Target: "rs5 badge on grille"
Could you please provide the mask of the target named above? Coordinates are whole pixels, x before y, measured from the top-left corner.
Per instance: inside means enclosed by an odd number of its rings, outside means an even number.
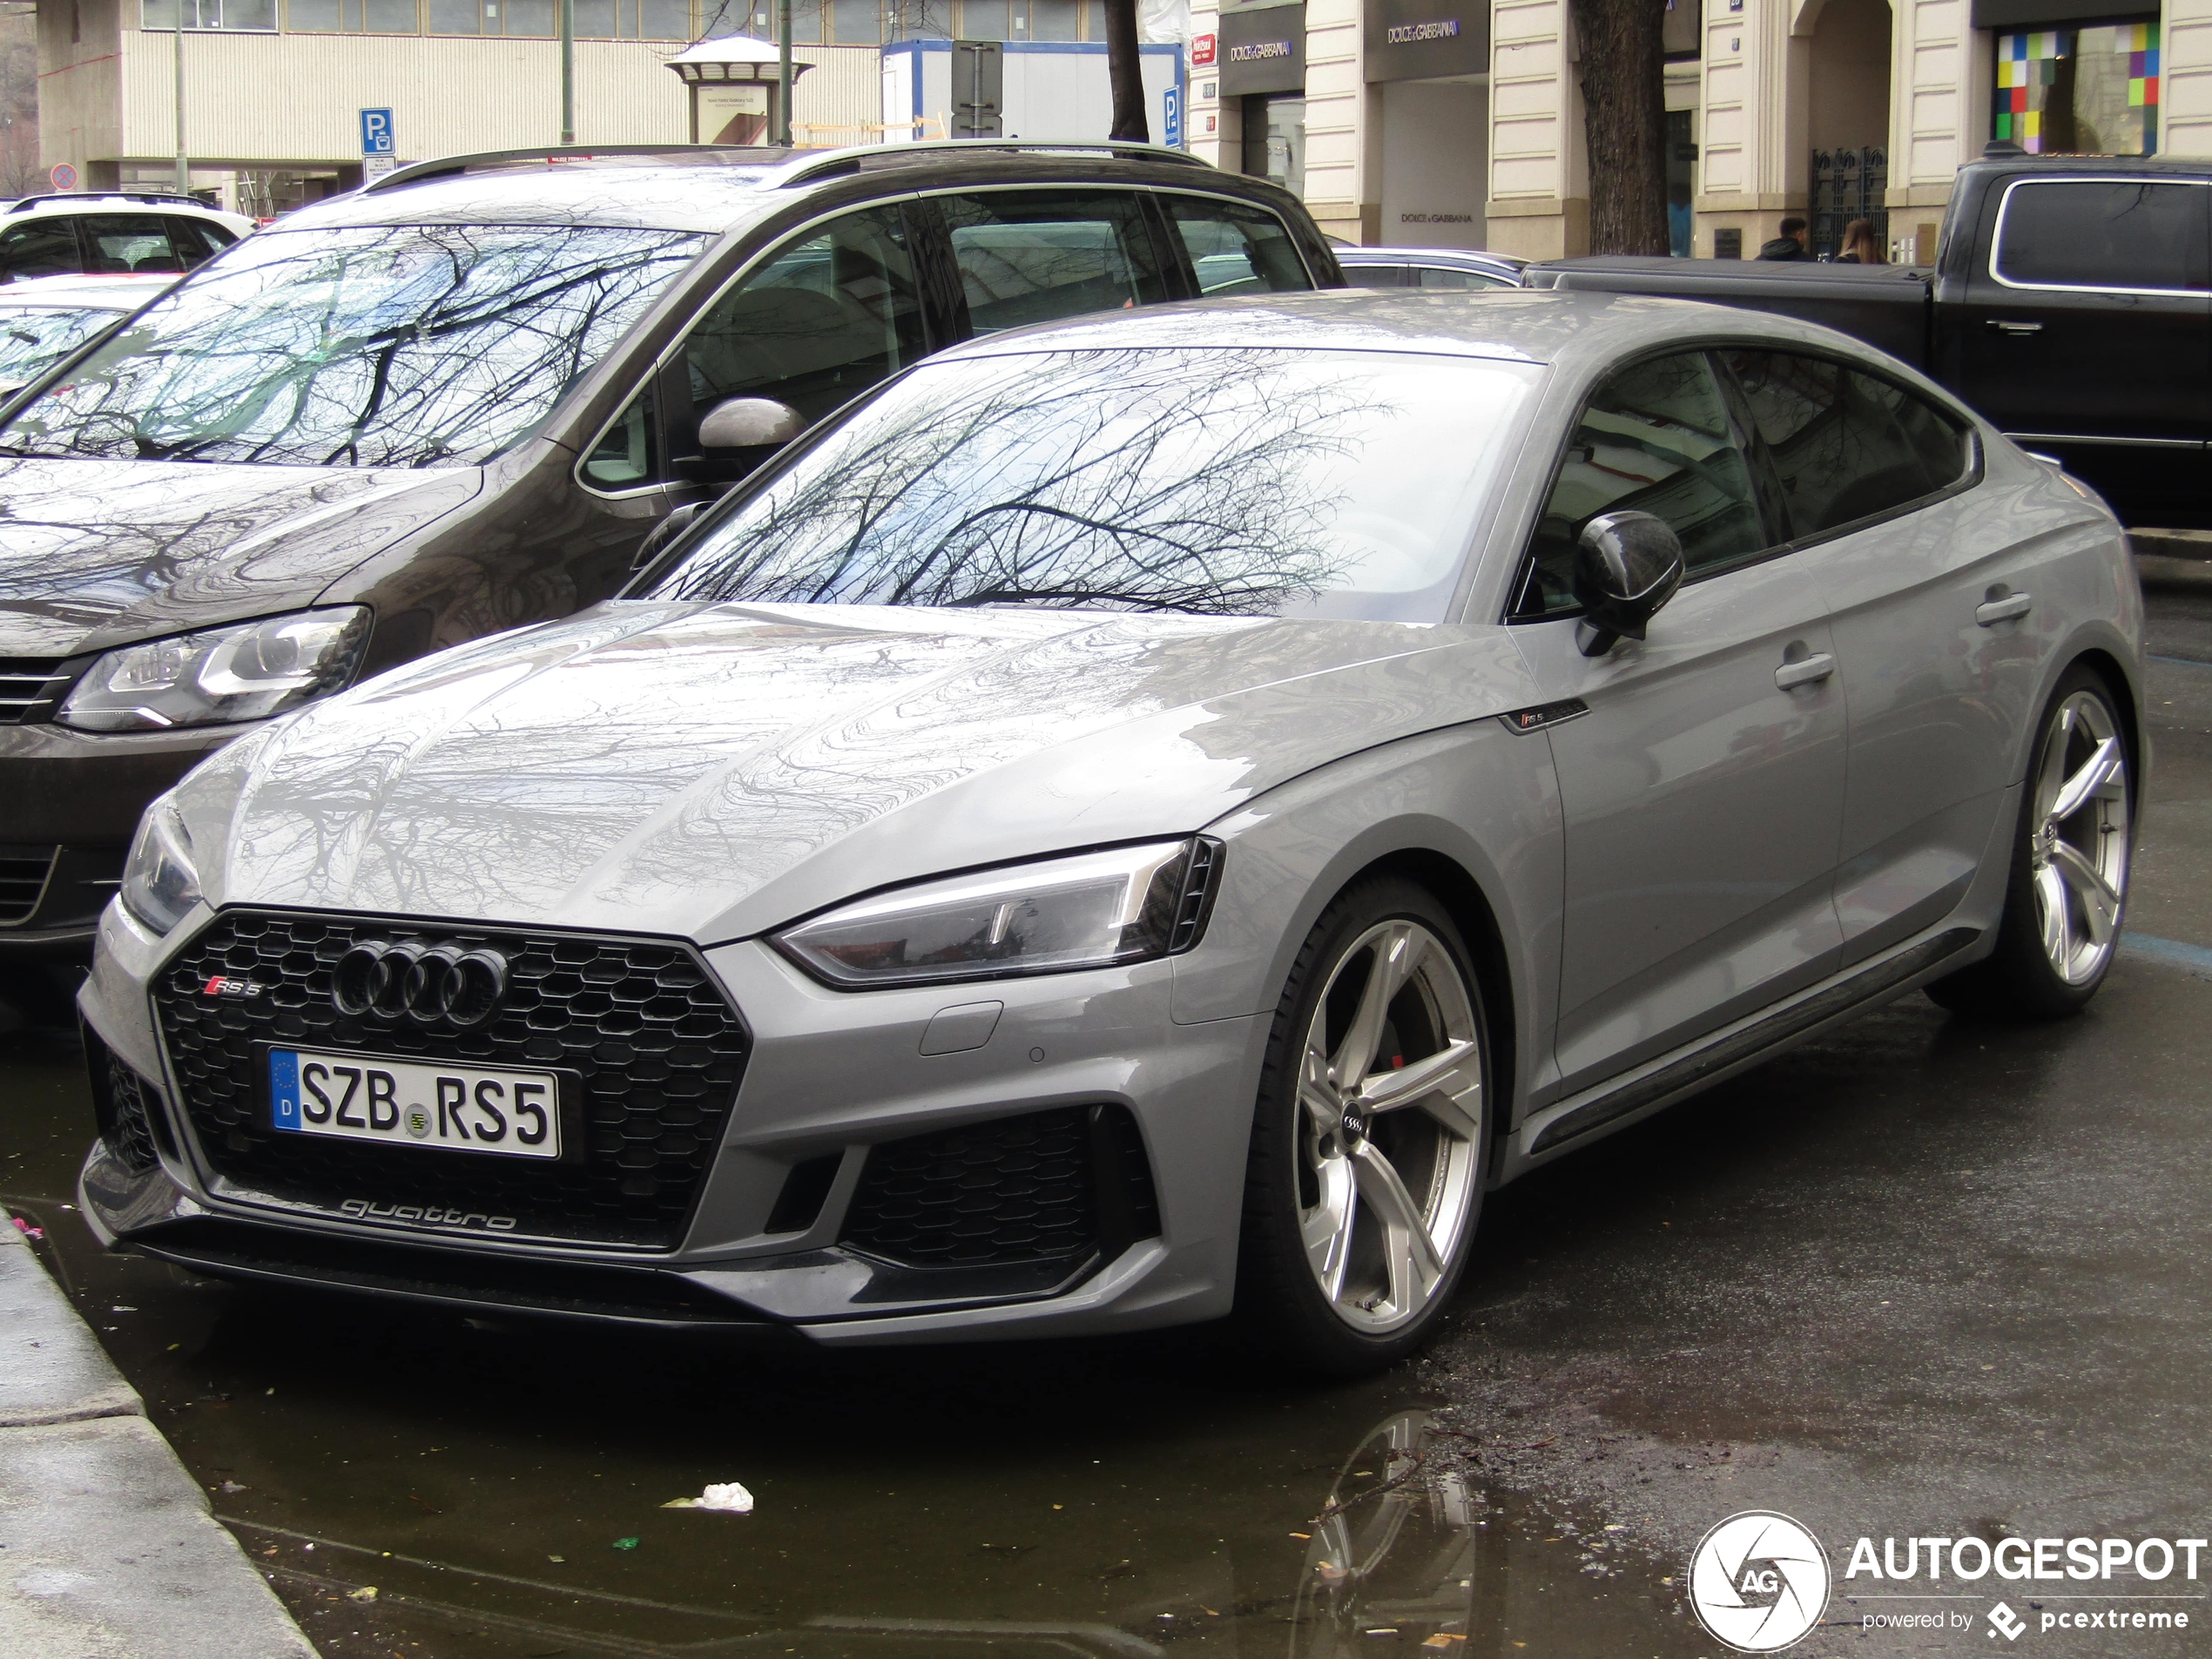
[[[270,1047],[267,1054],[271,1127],[297,1134],[543,1159],[561,1157],[559,1078],[552,1073]]]

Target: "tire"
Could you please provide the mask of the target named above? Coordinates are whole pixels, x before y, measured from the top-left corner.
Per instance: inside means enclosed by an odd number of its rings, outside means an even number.
[[[1275,1357],[1307,1372],[1348,1377],[1383,1368],[1418,1347],[1450,1300],[1469,1255],[1482,1199],[1494,1093],[1484,1001],[1463,942],[1447,914],[1425,889],[1395,878],[1362,881],[1338,898],[1317,921],[1297,957],[1275,1016],[1257,1103],[1247,1170],[1236,1297],[1237,1321]],[[1341,1088],[1334,1074],[1358,1066],[1359,1082]]]
[[[2124,921],[2136,786],[2127,725],[2109,685],[2093,670],[2078,664],[2061,678],[2043,713],[2026,782],[1997,944],[1990,957],[1927,986],[1930,998],[1953,1013],[1987,1020],[2049,1021],[2077,1014],[2096,993],[2109,969]]]

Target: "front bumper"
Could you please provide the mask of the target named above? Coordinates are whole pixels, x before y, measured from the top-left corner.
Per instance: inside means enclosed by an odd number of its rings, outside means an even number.
[[[718,948],[704,958],[752,1034],[742,1080],[677,1247],[660,1251],[484,1235],[478,1217],[368,1190],[347,1207],[259,1192],[217,1173],[155,1031],[148,986],[207,918],[191,919],[168,941],[153,940],[111,907],[81,1003],[96,1062],[106,1053],[146,1081],[144,1132],[118,1123],[111,1102],[79,1184],[86,1216],[107,1243],[212,1273],[481,1310],[658,1325],[794,1331],[821,1343],[913,1341],[1123,1331],[1216,1318],[1228,1310],[1262,1023],[1249,1017],[1175,1025],[1168,963],[918,991],[831,993],[757,941]],[[1088,1246],[969,1264],[903,1257],[899,1231],[879,1224],[883,1192],[927,1203],[981,1203],[1020,1236],[1025,1191],[1034,1196],[1039,1236],[1051,1237],[1076,1163]],[[925,1054],[923,1035],[948,1007],[999,1003],[982,1034],[972,1015],[954,1022],[974,1046]]]
[[[42,723],[0,726],[0,800],[7,803],[0,850],[0,966],[49,960],[82,963],[89,958],[100,911],[117,889],[129,843],[146,805],[176,784],[194,765],[249,728],[233,727],[169,733],[91,734]]]

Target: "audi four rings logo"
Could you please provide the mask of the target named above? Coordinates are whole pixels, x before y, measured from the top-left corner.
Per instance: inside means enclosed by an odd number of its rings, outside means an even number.
[[[468,1028],[481,1024],[496,1010],[508,987],[509,966],[506,957],[492,948],[371,941],[355,944],[339,959],[330,996],[336,1011],[349,1016]]]

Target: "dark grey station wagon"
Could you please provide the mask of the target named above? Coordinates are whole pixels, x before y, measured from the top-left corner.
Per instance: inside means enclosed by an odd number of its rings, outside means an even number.
[[[1195,297],[1341,286],[1338,263],[1302,207],[1284,190],[1145,145],[1027,146],[990,141],[824,152],[700,148],[513,153],[425,163],[293,216],[232,248],[0,412],[0,972],[84,957],[141,809],[204,755],[254,724],[433,649],[574,611],[614,593],[657,524],[746,474],[779,443],[886,376],[945,346],[1022,324]]]

